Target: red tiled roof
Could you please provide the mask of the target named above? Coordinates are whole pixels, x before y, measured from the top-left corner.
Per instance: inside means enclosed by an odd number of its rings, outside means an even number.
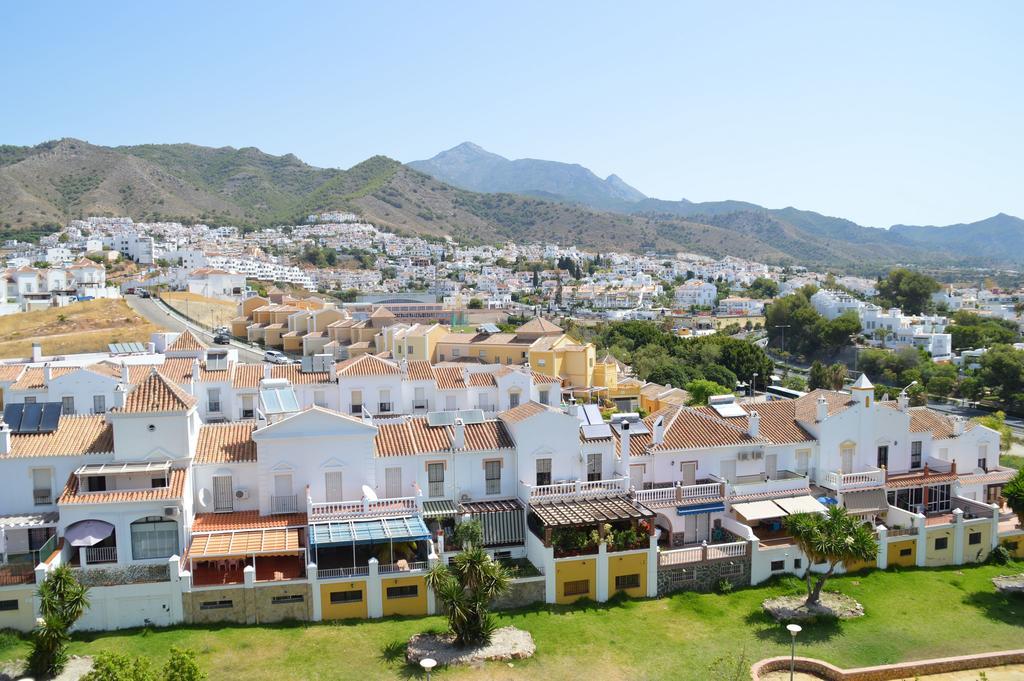
[[[171,345],[166,348],[166,351],[198,351],[205,350],[206,346],[191,330],[186,328],[183,332],[181,332]]]
[[[230,530],[268,529],[273,528],[303,526],[307,525],[307,517],[306,513],[282,514],[267,516],[261,516],[258,511],[238,511],[226,513],[197,513],[193,521],[192,532],[208,532]]]
[[[421,360],[409,361],[407,366],[408,372],[408,380],[418,381],[421,380],[436,381],[433,368],[429,361]]]
[[[40,390],[46,387],[45,380],[45,369],[42,367],[31,367],[24,370],[20,377],[10,388],[12,390]],[[51,378],[57,378],[79,370],[79,367],[64,367],[51,367]]]
[[[453,366],[446,366],[444,367],[437,367],[433,370],[437,380],[438,389],[444,390],[464,389],[466,386],[461,367]]]
[[[169,474],[168,487],[137,490],[116,490],[104,492],[91,492],[79,493],[78,476],[72,472],[57,503],[61,505],[68,504],[95,504],[141,502],[168,500],[175,500],[183,498],[185,482],[187,471],[183,469],[172,469]]]
[[[153,369],[151,374],[128,392],[123,408],[112,410],[124,413],[138,413],[180,411],[188,410],[196,404],[196,398],[185,391]]]
[[[828,405],[828,415],[830,416],[845,410],[855,402],[853,396],[848,393],[818,389],[794,400],[796,404],[795,411],[796,419],[808,423],[816,423],[817,401],[819,397],[824,397]]]
[[[550,411],[560,411],[536,402],[530,401],[502,412],[497,416],[504,421],[514,423],[526,420],[542,413]]]
[[[83,415],[79,416],[62,416],[56,431],[45,433],[11,433],[11,451],[1,458],[78,455],[114,452],[112,425],[108,423],[103,415]]]
[[[382,359],[371,354],[366,354],[358,357],[346,360],[337,365],[337,371],[338,375],[355,376],[370,376],[397,375],[401,373],[396,363]]]
[[[255,422],[247,422],[244,421],[220,424],[205,424],[201,426],[196,451],[195,464],[234,463],[253,462],[257,460],[256,445],[251,436],[256,426]]]
[[[19,364],[15,364],[11,365],[0,365],[0,382],[16,381],[21,375],[25,368],[25,365]]]
[[[413,417],[399,423],[379,423],[375,442],[377,456],[405,456],[426,453],[450,451],[454,430],[454,426],[429,426],[426,419]],[[464,425],[465,446],[462,451],[486,451],[514,447],[513,442],[503,424],[497,421],[486,421]]]
[[[557,377],[549,376],[543,374],[536,371],[532,371],[533,382],[536,384],[561,384],[561,379]]]
[[[469,374],[469,385],[475,387],[496,387],[496,383],[495,374],[491,372],[474,372]]]

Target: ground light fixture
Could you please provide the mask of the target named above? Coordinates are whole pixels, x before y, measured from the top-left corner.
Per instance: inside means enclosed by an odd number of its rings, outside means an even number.
[[[795,669],[795,643],[797,635],[801,632],[802,628],[800,625],[794,624],[789,624],[785,627],[791,635],[791,653],[790,676],[790,681],[793,681]]]
[[[431,677],[431,671],[435,668],[437,664],[436,660],[429,658],[425,658],[420,661],[420,666],[425,670],[426,674],[427,681],[430,681]]]

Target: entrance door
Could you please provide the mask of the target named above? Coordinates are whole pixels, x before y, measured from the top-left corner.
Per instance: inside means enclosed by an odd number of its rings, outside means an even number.
[[[327,471],[325,474],[325,502],[339,502],[343,501],[343,478],[342,471]]]
[[[852,447],[843,447],[841,451],[841,472],[844,474],[852,473],[854,450]]]
[[[684,486],[696,485],[697,462],[681,462],[682,482]]]
[[[644,465],[638,464],[630,465],[629,475],[630,473],[630,484],[633,489],[642,491],[644,482],[643,480],[644,476]]]
[[[214,492],[214,512],[229,512],[233,510],[233,486],[231,476],[216,476],[213,478]]]
[[[775,479],[777,476],[777,468],[778,454],[765,454],[765,471],[766,479]]]
[[[725,481],[734,482],[736,477],[736,460],[723,460],[720,468],[721,476]]]
[[[402,496],[402,469],[399,467],[390,467],[385,469],[385,495],[389,498],[396,498]]]

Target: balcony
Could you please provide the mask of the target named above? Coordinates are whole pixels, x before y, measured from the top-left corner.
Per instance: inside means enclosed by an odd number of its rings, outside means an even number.
[[[698,563],[727,558],[738,558],[746,556],[749,549],[749,542],[740,540],[719,544],[711,544],[703,543],[702,545],[658,552],[658,567],[665,567],[693,563]]]
[[[839,492],[844,492],[859,489],[865,489],[884,486],[885,480],[885,471],[873,467],[862,471],[847,473],[842,473],[838,471],[832,471],[825,473],[820,483],[824,487]]]
[[[294,513],[298,512],[297,495],[275,495],[270,497],[270,514],[281,514]]]
[[[86,547],[84,552],[85,560],[88,565],[117,563],[117,546],[92,546]]]
[[[773,478],[767,478],[764,474],[749,476],[739,476],[733,481],[727,484],[729,495],[733,497],[755,495],[767,493],[781,493],[802,491],[808,489],[808,479],[806,475],[786,470],[778,470]]]
[[[648,507],[671,506],[687,503],[720,501],[725,498],[725,484],[720,482],[710,482],[701,484],[687,485],[677,484],[673,486],[641,490],[634,490],[632,494],[634,499]]]
[[[385,498],[373,500],[366,499],[351,501],[314,503],[311,498],[307,498],[307,513],[310,522],[319,521],[341,520],[359,518],[395,516],[407,516],[421,513],[420,497],[410,496],[408,497]]]
[[[579,480],[559,482],[548,485],[529,485],[520,481],[521,496],[530,503],[566,500],[593,499],[614,496],[621,496],[629,493],[629,479],[624,477],[604,480],[588,481]]]

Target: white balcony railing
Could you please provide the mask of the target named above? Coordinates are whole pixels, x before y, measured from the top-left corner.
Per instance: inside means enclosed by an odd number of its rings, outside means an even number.
[[[117,563],[117,546],[111,546],[109,547],[87,547],[85,550],[85,558],[88,565],[97,564]]]
[[[733,558],[745,556],[749,545],[747,541],[739,541],[720,544],[707,544],[659,552],[659,566],[667,566],[701,562],[726,558]]]
[[[629,492],[629,478],[622,477],[603,480],[587,481],[576,480],[545,485],[529,485],[525,483],[520,483],[526,497],[529,501],[553,501],[571,499],[589,499],[623,495]]]
[[[317,574],[318,579],[328,579],[361,576],[365,576],[369,574],[369,570],[368,566],[357,566],[346,568],[338,568],[318,569]]]
[[[276,495],[270,497],[271,507],[271,514],[276,514],[295,513],[298,511],[297,500],[297,495]]]
[[[827,472],[821,481],[822,486],[839,492],[857,489],[877,487],[883,486],[885,482],[885,474],[881,469],[874,468],[869,470],[849,473],[843,473],[836,471]]]
[[[688,485],[680,485],[642,490],[634,490],[633,495],[634,499],[646,505],[672,505],[682,502],[690,502],[701,499],[713,500],[724,498],[724,489],[722,483],[711,483]]]
[[[421,561],[417,562],[413,562],[389,564],[381,564],[379,567],[379,574],[401,573],[427,570],[429,565],[427,561]]]
[[[386,498],[374,500],[365,499],[352,501],[312,503],[311,499],[308,503],[309,520],[334,520],[372,516],[376,517],[387,516],[412,515],[420,512],[419,497],[409,497]]]
[[[742,496],[767,493],[780,493],[804,490],[808,488],[808,476],[786,471],[779,471],[776,477],[769,479],[739,480],[728,484],[730,496]]]

